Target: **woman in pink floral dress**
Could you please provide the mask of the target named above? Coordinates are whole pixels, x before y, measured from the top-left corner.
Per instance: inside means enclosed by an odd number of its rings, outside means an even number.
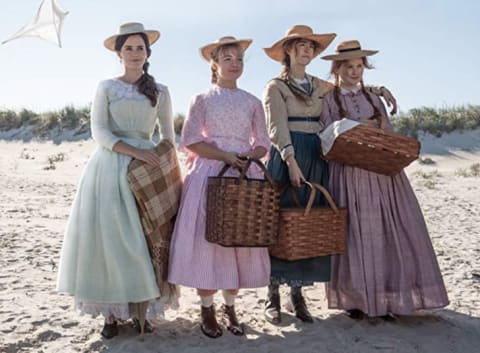
[[[266,154],[270,144],[265,125],[264,113],[260,100],[249,93],[238,88],[236,82],[243,72],[243,54],[252,40],[238,40],[233,37],[223,37],[217,41],[201,48],[201,54],[211,65],[213,86],[205,92],[192,98],[183,130],[179,149],[188,151],[190,164],[184,185],[181,203],[171,243],[169,281],[176,284],[196,288],[201,300],[201,329],[204,334],[213,338],[221,336],[222,330],[216,321],[212,295],[221,288],[225,301],[221,312],[232,334],[243,335],[244,332],[235,315],[234,300],[240,288],[264,287],[269,283],[270,265],[267,248],[246,248],[224,247],[205,241],[207,180],[209,176],[216,176],[226,163],[239,169],[245,166],[244,157],[261,158]],[[263,174],[257,167],[249,169],[249,177],[262,178]],[[229,175],[238,175],[238,172],[231,169]]]

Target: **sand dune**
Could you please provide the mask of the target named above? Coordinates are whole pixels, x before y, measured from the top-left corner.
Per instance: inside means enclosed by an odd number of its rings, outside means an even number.
[[[340,312],[327,309],[323,285],[316,285],[304,291],[316,320],[314,324],[303,324],[287,313],[281,326],[274,326],[264,321],[262,313],[266,289],[242,291],[237,304],[239,317],[247,326],[247,337],[236,337],[227,332],[217,340],[208,339],[200,331],[198,322],[199,302],[193,290],[183,288],[180,310],[167,312],[167,320],[158,324],[156,331],[141,342],[129,322],[121,324],[119,336],[110,341],[103,340],[99,334],[102,324],[102,318],[92,319],[74,312],[71,297],[56,294],[54,288],[63,232],[79,177],[84,164],[96,145],[90,140],[54,144],[50,142],[0,142],[0,280],[0,353],[27,352],[136,352],[294,352],[479,352],[480,341],[480,178],[457,175],[460,168],[468,168],[474,163],[480,161],[480,134],[477,129],[470,143],[455,147],[447,138],[424,141],[424,153],[435,163],[427,165],[416,162],[407,169],[424,212],[446,284],[451,303],[446,309],[420,313],[411,317],[401,317],[394,323],[378,320],[352,321]]]

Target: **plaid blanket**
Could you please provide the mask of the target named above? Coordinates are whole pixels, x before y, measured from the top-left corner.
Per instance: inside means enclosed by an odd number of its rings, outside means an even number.
[[[174,145],[168,140],[163,140],[154,148],[161,160],[160,167],[153,167],[142,161],[134,159],[129,164],[127,176],[131,189],[134,195],[148,246],[162,301],[173,304],[179,295],[178,288],[167,281],[170,240],[172,235],[175,218],[180,202],[182,182],[181,172]]]

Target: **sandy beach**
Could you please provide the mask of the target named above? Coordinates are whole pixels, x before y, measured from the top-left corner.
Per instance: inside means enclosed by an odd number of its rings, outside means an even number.
[[[201,333],[198,321],[200,304],[193,290],[182,287],[181,308],[177,311],[167,311],[166,320],[157,324],[156,331],[141,341],[129,322],[120,325],[120,335],[112,340],[103,340],[100,335],[103,319],[81,316],[73,310],[73,298],[55,293],[55,283],[64,230],[78,181],[84,165],[96,146],[92,140],[56,143],[37,142],[0,141],[0,324],[0,353],[33,352],[37,353],[78,352],[146,353],[151,352],[356,352],[436,352],[480,352],[480,177],[468,176],[469,167],[480,162],[480,129],[466,133],[453,133],[441,138],[423,137],[422,157],[425,163],[414,162],[407,171],[424,213],[449,295],[450,305],[443,309],[419,313],[414,316],[400,317],[394,322],[386,322],[379,319],[352,321],[341,312],[327,309],[323,283],[305,289],[309,307],[316,318],[314,324],[303,324],[285,311],[284,320],[279,327],[264,321],[263,310],[266,289],[242,290],[236,304],[239,317],[247,326],[245,337],[235,337],[226,330],[221,338],[212,341]],[[282,288],[283,298],[287,298],[286,288]],[[221,295],[216,295],[216,302],[221,304]]]

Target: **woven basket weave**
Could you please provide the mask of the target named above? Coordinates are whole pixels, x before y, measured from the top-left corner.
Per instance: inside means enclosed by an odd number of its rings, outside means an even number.
[[[280,223],[278,243],[269,249],[271,255],[278,258],[286,260],[297,260],[335,254],[339,254],[344,253],[347,216],[347,212],[346,208],[338,208],[335,204],[327,190],[318,184],[314,183],[305,182],[311,189],[310,196],[306,207],[292,207],[280,209]],[[325,197],[331,207],[319,207],[311,208],[317,194],[315,189],[319,190]],[[292,198],[298,205],[298,200],[293,192]]]
[[[420,145],[419,141],[413,138],[366,125],[360,124],[349,130],[337,137],[332,148],[323,158],[327,160],[331,160],[381,174],[392,176],[396,175],[413,161],[418,158],[420,150]]]
[[[216,177],[208,177],[207,200],[207,216],[205,237],[207,241],[227,247],[267,247],[277,242],[279,218],[279,205],[280,193],[265,167],[259,160],[250,159],[239,177],[222,177],[231,166],[226,165]],[[246,178],[246,173],[252,162],[260,166],[265,176],[265,180]]]

